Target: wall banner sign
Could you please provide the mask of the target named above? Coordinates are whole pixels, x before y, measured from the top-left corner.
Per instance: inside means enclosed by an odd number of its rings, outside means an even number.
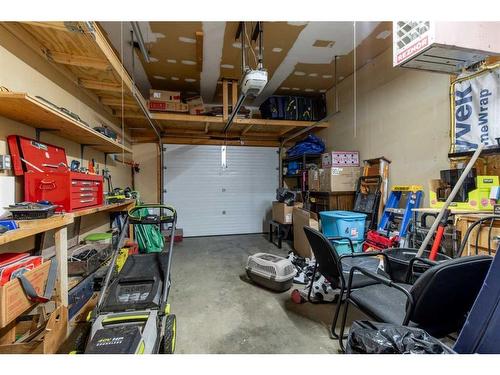
[[[459,77],[452,85],[450,93],[451,95],[451,153],[467,152],[476,150],[480,142],[487,147],[498,147],[499,144],[496,138],[500,138],[500,65],[462,78]]]

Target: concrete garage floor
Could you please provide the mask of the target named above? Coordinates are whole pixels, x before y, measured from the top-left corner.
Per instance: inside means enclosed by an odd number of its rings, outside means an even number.
[[[281,250],[268,241],[263,234],[247,235],[187,238],[175,246],[172,270],[172,287],[170,297],[172,311],[177,317],[177,342],[176,353],[263,353],[338,353],[338,342],[329,338],[329,329],[334,311],[335,304],[315,305],[307,303],[299,305],[293,303],[290,299],[291,290],[281,293],[272,292],[250,283],[247,279],[244,269],[248,255],[260,252],[266,252],[286,256],[290,248],[285,242]],[[355,319],[361,318],[361,314],[350,308],[349,317]]]

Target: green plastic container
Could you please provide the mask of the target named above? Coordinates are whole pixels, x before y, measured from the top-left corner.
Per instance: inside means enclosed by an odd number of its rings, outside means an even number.
[[[87,244],[93,243],[110,244],[112,243],[112,233],[109,233],[105,232],[107,233],[93,233],[88,235],[84,238],[84,242]]]

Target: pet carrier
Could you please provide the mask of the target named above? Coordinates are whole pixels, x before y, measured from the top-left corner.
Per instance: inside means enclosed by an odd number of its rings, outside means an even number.
[[[293,285],[293,279],[296,274],[296,269],[290,260],[276,255],[264,253],[257,253],[248,257],[246,268],[247,276],[255,283],[275,291],[282,292],[287,290]]]

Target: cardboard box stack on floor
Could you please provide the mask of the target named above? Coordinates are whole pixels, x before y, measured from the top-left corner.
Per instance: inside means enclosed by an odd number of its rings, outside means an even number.
[[[272,205],[272,219],[277,222],[281,224],[292,224],[292,216],[294,207],[302,207],[302,203],[296,201],[293,206],[289,206],[284,203],[279,202],[275,201]]]
[[[306,258],[312,258],[312,251],[307,238],[303,229],[305,225],[313,228],[319,230],[319,226],[318,217],[315,213],[298,207],[293,207],[293,231],[294,241],[293,246],[297,255]]]
[[[188,104],[182,103],[181,100],[181,93],[177,91],[169,91],[150,89],[150,97],[148,102],[148,106],[149,110],[153,111],[168,112],[181,112],[185,113],[189,111]]]

